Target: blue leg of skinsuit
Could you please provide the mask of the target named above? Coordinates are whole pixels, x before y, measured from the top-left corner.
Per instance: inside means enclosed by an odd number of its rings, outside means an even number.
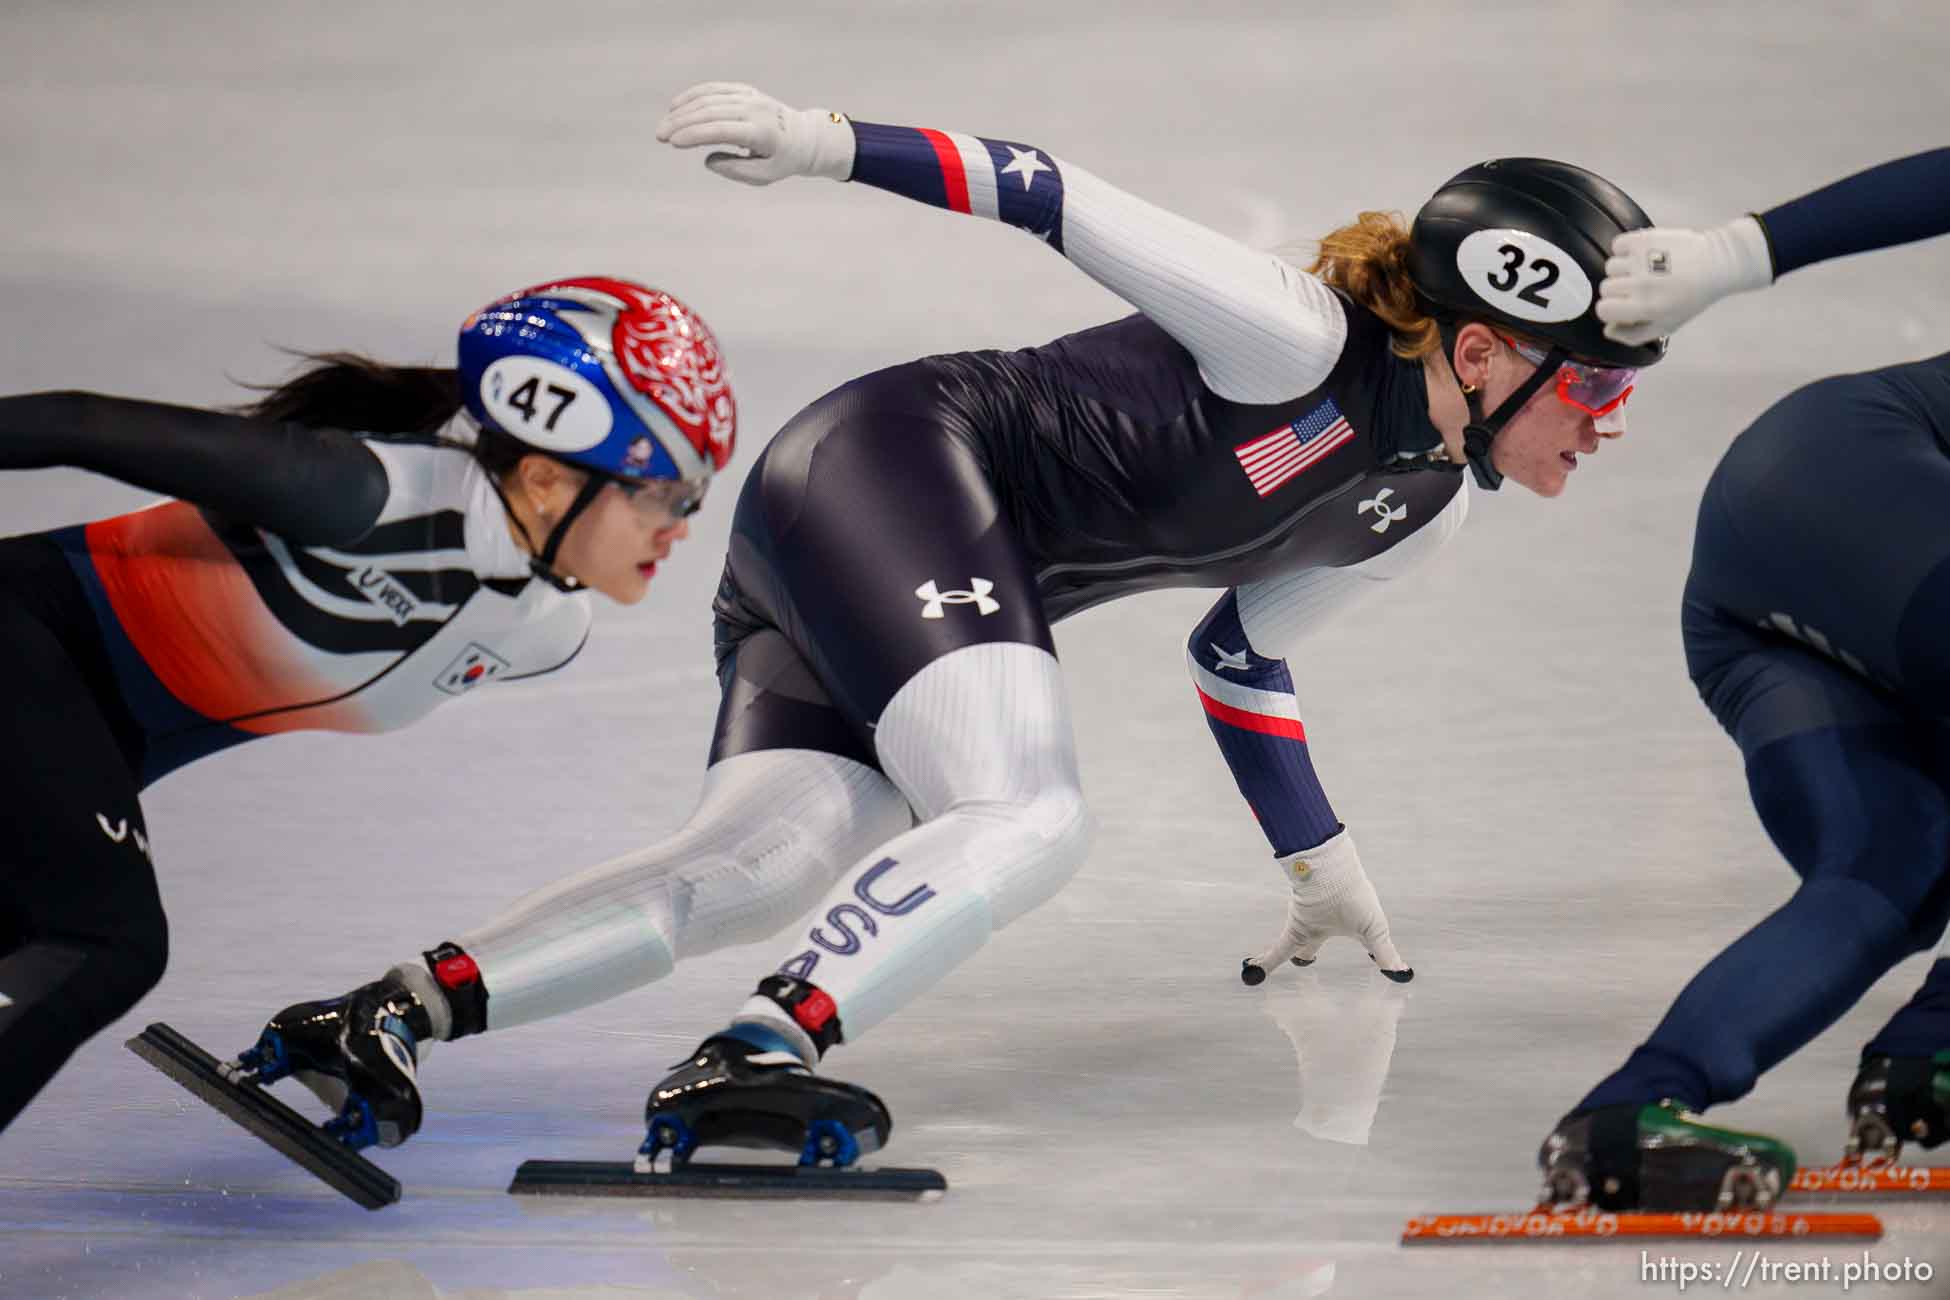
[[[1831,1025],[1898,961],[1937,942],[1950,907],[1950,586],[1950,417],[1950,356],[1906,366],[1821,381],[1783,399],[1735,442],[1708,485],[1700,511],[1683,618],[1689,668],[1703,698],[1742,749],[1753,803],[1775,844],[1803,881],[1792,898],[1709,963],[1687,986],[1649,1040],[1580,1103],[1578,1109],[1673,1098],[1696,1110],[1741,1097],[1759,1076]]]

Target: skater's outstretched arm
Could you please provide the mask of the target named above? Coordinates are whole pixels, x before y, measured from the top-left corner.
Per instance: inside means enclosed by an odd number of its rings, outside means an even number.
[[[292,543],[307,546],[346,544],[365,534],[379,518],[389,496],[389,479],[382,461],[352,434],[194,408],[67,390],[0,397],[0,470],[70,466],[105,474],[141,488],[191,502],[229,520],[256,525]]]
[[[682,148],[713,147],[707,166],[733,179],[760,185],[798,174],[860,182],[953,210],[989,217],[1036,234],[1094,279],[1145,313],[1193,355],[1208,386],[1230,401],[1264,404],[1288,400],[1313,390],[1331,370],[1346,338],[1346,322],[1340,299],[1318,279],[1278,259],[1146,202],[1035,146],[956,133],[851,121],[841,114],[789,108],[750,86],[712,82],[681,93],[657,128],[657,138]]]
[[[1195,629],[1187,647],[1189,668],[1210,729],[1240,789],[1272,845],[1276,865],[1292,890],[1285,929],[1271,947],[1245,963],[1248,984],[1289,959],[1309,963],[1327,937],[1346,936],[1360,940],[1384,971],[1404,980],[1410,969],[1391,943],[1386,918],[1345,828],[1335,815],[1313,767],[1290,666],[1295,645],[1310,631],[1380,583],[1405,572],[1439,549],[1459,528],[1468,508],[1464,491],[1432,521],[1391,550],[1359,565],[1305,571],[1241,586],[1225,594]]]
[[[1652,228],[1628,232],[1615,239],[1596,311],[1608,337],[1633,345],[1666,335],[1725,296],[1766,287],[1781,275],[1814,263],[1950,233],[1950,147],[1894,160],[1858,173],[1762,213],[1745,215],[1712,229]]]

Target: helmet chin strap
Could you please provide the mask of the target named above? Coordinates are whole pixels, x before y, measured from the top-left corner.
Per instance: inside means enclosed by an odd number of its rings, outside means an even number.
[[[560,576],[555,572],[554,561],[562,543],[573,524],[609,482],[605,475],[587,470],[587,476],[579,492],[546,539],[540,554],[531,557],[530,568],[536,575],[562,591],[571,592],[580,589],[581,585],[576,578]]]
[[[562,592],[571,593],[582,589],[581,583],[573,577],[556,574],[553,562],[570,528],[583,511],[590,505],[609,480],[604,474],[585,470],[586,480],[560,521],[550,532],[539,550],[499,483],[491,473],[485,476],[530,551],[529,566],[532,574]]]
[[[1492,443],[1504,427],[1543,386],[1552,380],[1569,354],[1554,346],[1531,375],[1485,418],[1480,390],[1463,384],[1454,367],[1456,326],[1452,320],[1439,324],[1439,332],[1451,370],[1467,405],[1470,419],[1463,432],[1464,449],[1469,468],[1478,486],[1487,491],[1498,491],[1505,477],[1492,463]]]

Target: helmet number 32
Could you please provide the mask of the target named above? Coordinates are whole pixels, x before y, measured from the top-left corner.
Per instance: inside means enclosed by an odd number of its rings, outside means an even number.
[[[488,367],[479,384],[483,408],[504,431],[533,446],[556,452],[579,452],[602,444],[613,424],[607,403],[586,378],[565,366],[534,356],[503,357]]]
[[[1591,282],[1573,257],[1549,241],[1523,230],[1495,228],[1476,231],[1461,241],[1456,253],[1457,267],[1475,293],[1499,313],[1517,319],[1544,323],[1570,321],[1584,314],[1593,299]]]

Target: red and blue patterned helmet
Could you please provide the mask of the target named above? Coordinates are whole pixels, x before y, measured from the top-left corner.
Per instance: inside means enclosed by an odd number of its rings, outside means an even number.
[[[702,485],[731,458],[735,442],[736,408],[718,343],[708,326],[682,302],[666,292],[621,279],[589,277],[552,281],[505,297],[471,315],[460,328],[458,369],[462,401],[475,421],[557,458],[610,476],[683,480]]]

